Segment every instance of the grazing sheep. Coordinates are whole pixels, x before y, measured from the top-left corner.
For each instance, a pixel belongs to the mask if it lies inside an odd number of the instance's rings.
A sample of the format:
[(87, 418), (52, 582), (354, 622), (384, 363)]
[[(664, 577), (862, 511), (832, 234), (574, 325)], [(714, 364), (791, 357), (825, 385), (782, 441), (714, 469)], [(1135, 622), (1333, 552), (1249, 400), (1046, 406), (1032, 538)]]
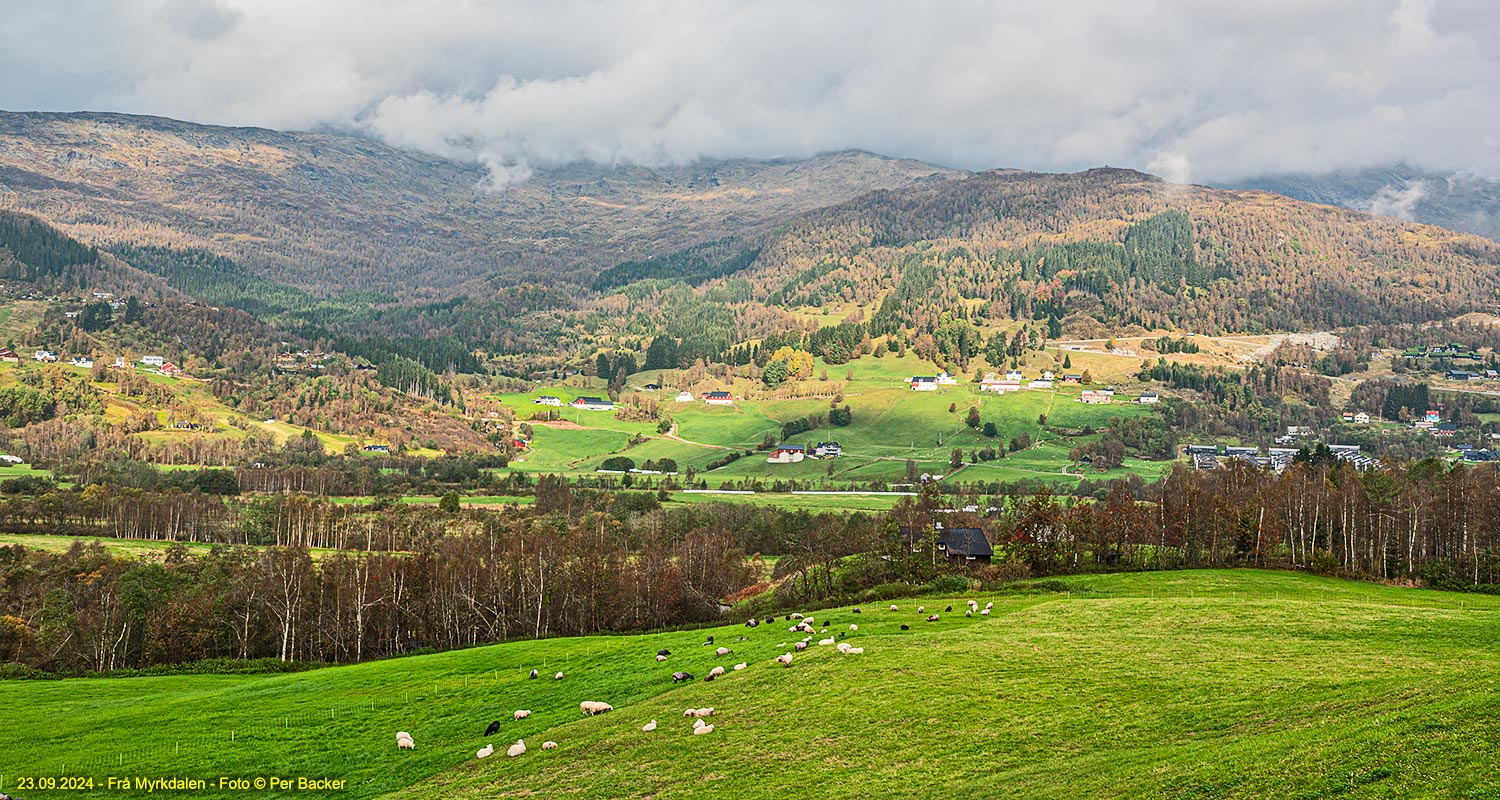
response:
[(697, 710), (693, 708), (688, 708), (683, 715), (685, 717), (696, 717), (697, 713), (696, 714)]
[(765, 620), (764, 621), (768, 623), (773, 623), (777, 620), (774, 616), (770, 616), (772, 617), (769, 617)]
[(747, 662), (742, 662), (733, 666), (733, 670), (738, 671), (747, 668)]
[(854, 632), (858, 632), (858, 625), (851, 623), (849, 626), (849, 631)]
[(476, 759), (483, 759), (488, 757), (494, 753), (494, 745), (487, 745), (483, 748), (482, 748), (476, 752)]
[(495, 720), (487, 726), (484, 736), (488, 737), (499, 731), (501, 724), (500, 720)]
[(657, 655), (656, 658), (657, 662), (663, 662), (667, 660), (667, 657), (662, 655)]
[(694, 680), (694, 676), (683, 671), (673, 672), (672, 678), (674, 683), (677, 683)]
[(641, 730), (644, 732), (652, 732), (656, 730), (657, 726), (657, 722), (654, 718), (650, 722), (643, 726)]
[(944, 612), (946, 613), (950, 613), (954, 610), (952, 605), (949, 605), (945, 607)]
[(710, 724), (694, 728), (693, 735), (699, 735), (708, 734), (714, 732), (714, 725)]
[(917, 610), (919, 614), (925, 613), (925, 606), (919, 606)]
[(858, 614), (861, 613), (861, 609), (858, 607), (856, 607), (852, 609), (852, 613)]
[(967, 601), (967, 604), (970, 608), (977, 609), (978, 605), (977, 601), (971, 599)]
[(410, 739), (412, 738), (410, 733), (405, 731), (400, 731), (396, 733), (396, 738), (398, 742), (403, 739)]
[(546, 750), (555, 749), (559, 746), (555, 741), (548, 741), (543, 742), (542, 749)]
[(750, 618), (744, 623), (745, 627), (753, 628), (758, 626), (758, 621), (754, 618)]
[(515, 720), (520, 720), (530, 716), (532, 712), (529, 710), (516, 710), (513, 715)]
[(990, 614), (991, 610), (992, 609), (986, 608), (980, 611), (982, 616), (987, 616)]
[(516, 757), (525, 753), (527, 749), (523, 739), (518, 739), (516, 744), (510, 746), (507, 751), (507, 757)]
[(612, 706), (608, 703), (595, 701), (584, 701), (579, 704), (581, 712), (588, 715), (595, 715), (613, 710)]
[(808, 646), (806, 642), (800, 641), (793, 644), (795, 651), (800, 652), (804, 651)]
[(693, 716), (700, 718), (710, 717), (714, 715), (715, 711), (714, 707), (708, 707), (704, 708), (692, 709)]
[(714, 635), (708, 635), (707, 640), (704, 644), (704, 646), (712, 645), (714, 642)]
[(986, 604), (985, 608), (988, 609), (992, 609), (993, 605), (994, 605), (993, 601), (991, 601)]
[(790, 615), (790, 619), (797, 620), (803, 620), (804, 616), (799, 613), (794, 613)]
[(415, 746), (414, 741), (408, 732), (402, 731), (396, 734), (396, 740), (398, 745), (398, 749), (409, 750), (414, 750)]
[(900, 625), (900, 630), (905, 631), (906, 631), (910, 630), (909, 626), (905, 624)]
[(939, 620), (939, 615), (935, 614), (927, 616), (926, 621), (929, 622), (935, 622)]
[(535, 668), (530, 671), (529, 678), (534, 679), (538, 677), (538, 672)]
[(786, 667), (790, 667), (794, 656), (789, 652), (775, 658), (775, 661), (782, 664)]
[(716, 656), (720, 657), (731, 654), (732, 651), (726, 647), (718, 647), (715, 652)]
[(659, 656), (663, 656), (663, 657), (672, 655), (668, 649), (660, 649), (657, 654)]
[(818, 645), (822, 646), (826, 646), (835, 644), (835, 639), (831, 637), (818, 640)]
[(697, 730), (705, 726), (707, 723), (703, 722), (702, 719), (697, 719), (693, 724), (693, 730)]
[(717, 677), (721, 676), (725, 674), (725, 669), (721, 666), (715, 666), (710, 670), (709, 675), (711, 677)]
[(841, 653), (845, 653), (853, 647), (846, 642), (842, 642), (837, 645), (837, 650)]
[(965, 617), (967, 618), (971, 618), (973, 613), (972, 609), (970, 609), (965, 611)]
[(711, 682), (715, 680), (715, 676), (713, 674), (705, 675), (704, 682)]
[(864, 649), (861, 647), (853, 647), (846, 651), (846, 654), (857, 655), (861, 655), (864, 653)]
[(554, 678), (555, 680), (559, 680), (563, 679), (564, 675), (563, 672), (559, 672), (555, 674)]
[(889, 606), (889, 610), (892, 612), (898, 611), (898, 606), (894, 604), (893, 604)]

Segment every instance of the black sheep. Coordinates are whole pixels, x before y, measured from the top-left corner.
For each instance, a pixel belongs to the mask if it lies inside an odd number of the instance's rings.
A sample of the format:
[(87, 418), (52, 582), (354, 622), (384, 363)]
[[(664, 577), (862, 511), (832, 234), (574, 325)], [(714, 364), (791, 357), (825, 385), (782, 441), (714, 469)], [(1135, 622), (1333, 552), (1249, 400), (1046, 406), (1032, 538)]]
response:
[(694, 676), (685, 672), (679, 671), (673, 673), (672, 678), (674, 683), (676, 683), (693, 680)]
[(485, 730), (484, 736), (488, 737), (498, 732), (502, 723), (498, 720), (494, 720)]
[(664, 648), (659, 650), (658, 651), (657, 655), (662, 656), (670, 656), (671, 654), (669, 650)]
[(702, 680), (705, 682), (711, 682), (715, 680), (715, 675), (709, 674)]
[(905, 631), (909, 630), (910, 629), (908, 625), (904, 624), (900, 625), (900, 630)]
[(856, 607), (852, 609), (852, 613), (858, 614), (861, 613), (861, 609), (857, 607)]
[(950, 613), (953, 611), (953, 607), (951, 605), (947, 605), (945, 609), (945, 613)]
[(704, 644), (704, 646), (711, 645), (714, 643), (714, 635), (708, 635), (707, 640)]

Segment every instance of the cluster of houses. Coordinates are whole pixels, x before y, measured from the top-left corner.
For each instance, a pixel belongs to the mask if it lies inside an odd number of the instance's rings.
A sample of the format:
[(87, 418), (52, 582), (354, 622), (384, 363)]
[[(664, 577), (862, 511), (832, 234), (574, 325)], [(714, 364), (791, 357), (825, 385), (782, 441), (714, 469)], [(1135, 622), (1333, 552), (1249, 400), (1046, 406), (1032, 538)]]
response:
[[(613, 402), (605, 398), (590, 396), (584, 396), (575, 399), (567, 405), (580, 410), (611, 411), (616, 407)], [(703, 402), (707, 405), (730, 406), (735, 402), (729, 391), (712, 391), (703, 394)], [(542, 395), (533, 399), (533, 405), (560, 407), (565, 403), (558, 396)], [(693, 402), (693, 395), (686, 390), (676, 394), (676, 402)]]
[(1444, 377), (1449, 380), (1456, 381), (1495, 380), (1500, 380), (1500, 373), (1493, 369), (1486, 369), (1481, 372), (1477, 370), (1471, 371), (1453, 369), (1448, 371)]
[(326, 362), (333, 357), (331, 354), (305, 350), (301, 350), (297, 352), (283, 352), (277, 355), (273, 367), (280, 372), (318, 372), (326, 369)]
[(944, 371), (934, 376), (912, 376), (907, 383), (912, 391), (936, 391), (939, 386), (949, 386), (958, 384), (957, 379)]
[[(1219, 468), (1227, 461), (1240, 461), (1279, 473), (1285, 470), (1297, 453), (1299, 448), (1289, 447), (1273, 447), (1263, 450), (1256, 446), (1187, 445), (1183, 451), (1197, 470), (1210, 470)], [(1329, 449), (1337, 459), (1350, 464), (1361, 471), (1373, 468), (1378, 464), (1375, 460), (1363, 454), (1359, 445), (1332, 444)]]
[(842, 455), (841, 445), (836, 442), (820, 442), (810, 447), (801, 445), (783, 444), (778, 446), (769, 452), (766, 462), (773, 464), (781, 464), (798, 463), (807, 458), (828, 459), (837, 458)]
[[(175, 377), (183, 374), (181, 368), (159, 356), (148, 355), (141, 358), (139, 365), (164, 376)], [(61, 357), (54, 351), (39, 348), (32, 354), (32, 360), (41, 363), (57, 363)], [(79, 355), (69, 358), (69, 365), (84, 369), (92, 369), (95, 365), (94, 359), (88, 356)], [(10, 347), (0, 347), (0, 362), (9, 363), (18, 363), (23, 359)], [(110, 367), (124, 370), (127, 366), (123, 357), (116, 357)]]

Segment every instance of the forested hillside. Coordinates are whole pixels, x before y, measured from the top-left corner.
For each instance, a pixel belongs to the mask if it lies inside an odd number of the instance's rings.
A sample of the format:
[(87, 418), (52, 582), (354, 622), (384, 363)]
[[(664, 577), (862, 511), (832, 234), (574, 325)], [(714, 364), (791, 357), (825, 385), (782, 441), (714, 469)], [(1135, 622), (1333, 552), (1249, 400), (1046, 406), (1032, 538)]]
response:
[(1098, 169), (1076, 174), (1048, 175), (1008, 171), (896, 191), (878, 191), (846, 203), (807, 214), (762, 241), (753, 268), (705, 286), (710, 293), (748, 280), (744, 294), (791, 306), (843, 303), (880, 306), (870, 325), (876, 334), (904, 327), (930, 332), (945, 324), (944, 315), (990, 319), (1059, 319), (1074, 333), (1099, 335), (1130, 326), (1248, 332), (1429, 320), (1494, 307), (1500, 295), (1500, 246), (1485, 239), (1400, 220), (1293, 201), (1267, 193), (1177, 186), (1128, 170)]
[(247, 272), (323, 296), (370, 289), (405, 297), (444, 297), (466, 282), (498, 274), (505, 283), (563, 274), (586, 286), (598, 271), (622, 261), (643, 260), (751, 229), (876, 189), (903, 186), (928, 177), (958, 174), (938, 167), (855, 152), (834, 153), (803, 161), (710, 161), (658, 168), (578, 165), (545, 170), (510, 186), (494, 187), (481, 167), (389, 147), (372, 140), (324, 133), (284, 133), (262, 129), (204, 126), (160, 118), (107, 114), (0, 113), (0, 207), (33, 212), (90, 245), (188, 252), (199, 270), (214, 256), (229, 258)]

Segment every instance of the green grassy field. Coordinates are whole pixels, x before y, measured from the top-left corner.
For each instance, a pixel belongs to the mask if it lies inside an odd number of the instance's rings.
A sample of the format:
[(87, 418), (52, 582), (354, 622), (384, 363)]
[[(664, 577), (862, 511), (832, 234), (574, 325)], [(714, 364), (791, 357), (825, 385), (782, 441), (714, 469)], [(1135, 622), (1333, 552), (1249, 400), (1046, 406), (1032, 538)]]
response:
[[(991, 617), (943, 613), (939, 623), (923, 623), (918, 603), (939, 611), (955, 598), (899, 601), (898, 613), (872, 602), (860, 616), (843, 609), (818, 615), (865, 649), (861, 657), (813, 646), (786, 670), (769, 661), (793, 639), (784, 626), (523, 642), (295, 674), (0, 682), (2, 791), (15, 791), (17, 776), (182, 776), (202, 779), (306, 776), (348, 780), (347, 790), (332, 793), (260, 791), (256, 796), (479, 798), (524, 796), (596, 798), (891, 797), (1199, 798), (1496, 797), (1500, 783), (1500, 597), (1455, 595), (1253, 570), (1085, 576), (1061, 582), (1072, 590), (998, 594)], [(710, 683), (671, 684), (668, 674), (745, 661), (750, 667)], [(683, 708), (714, 706), (713, 734), (693, 737)], [(485, 725), (502, 718), (496, 757), (475, 761)], [(585, 699), (611, 702), (614, 713), (583, 718), (576, 705)], [(718, 659), (698, 644), (709, 631), (735, 653)], [(418, 749), (397, 751), (396, 730), (411, 731)], [(508, 760), (504, 748), (524, 737), (530, 752)], [(209, 790), (191, 797), (244, 797), (245, 792)], [(526, 680), (531, 668), (565, 679)], [(98, 791), (69, 796), (133, 796), (130, 792)], [(662, 646), (675, 653), (665, 664), (653, 661)], [(516, 723), (510, 712), (525, 708), (535, 713)], [(639, 730), (654, 717), (658, 731)]]

